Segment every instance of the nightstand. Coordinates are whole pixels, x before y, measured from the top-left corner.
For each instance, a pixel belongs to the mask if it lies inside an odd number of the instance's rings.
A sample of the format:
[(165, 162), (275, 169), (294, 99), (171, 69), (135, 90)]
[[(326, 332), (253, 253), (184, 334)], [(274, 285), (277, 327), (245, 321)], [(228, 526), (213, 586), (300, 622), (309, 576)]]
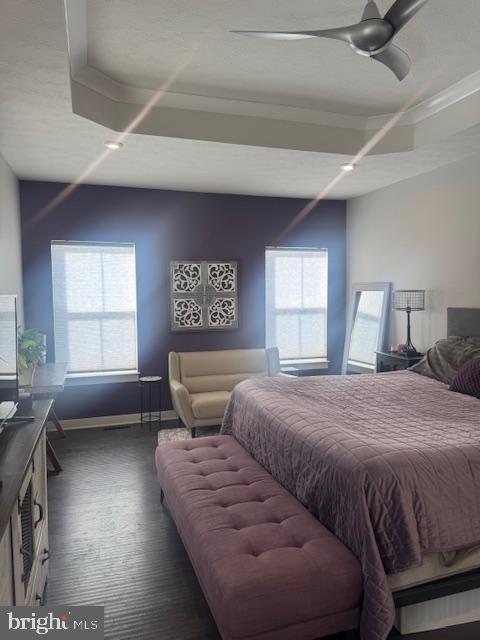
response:
[(420, 361), (424, 355), (423, 353), (409, 354), (398, 352), (376, 352), (376, 372), (383, 372), (403, 370), (406, 369)]

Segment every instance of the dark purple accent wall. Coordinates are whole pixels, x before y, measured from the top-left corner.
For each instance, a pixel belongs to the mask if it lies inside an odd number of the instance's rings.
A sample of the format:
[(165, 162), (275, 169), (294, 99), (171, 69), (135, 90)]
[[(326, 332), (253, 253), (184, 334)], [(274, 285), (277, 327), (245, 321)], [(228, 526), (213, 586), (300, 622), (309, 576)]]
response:
[[(47, 182), (20, 181), (24, 280), (25, 320), (27, 327), (36, 327), (47, 334), (50, 361), (54, 356), (50, 244), (51, 240), (72, 240), (136, 242), (137, 274), (139, 369), (144, 376), (158, 374), (164, 376), (163, 409), (171, 408), (168, 391), (167, 355), (170, 350), (187, 351), (263, 347), (265, 334), (264, 249), (273, 243), (307, 201), (296, 199), (213, 194), (119, 187), (82, 185), (48, 213), (38, 214), (67, 185)], [(178, 259), (224, 258), (239, 260), (239, 329), (233, 331), (178, 333), (170, 332), (169, 299), (169, 260)], [(345, 332), (346, 208), (344, 201), (323, 201), (281, 242), (282, 246), (322, 247), (329, 249), (328, 352), (331, 363), (328, 373), (339, 373)], [(57, 411), (62, 419), (134, 413), (138, 410), (138, 388), (134, 383), (77, 386), (67, 388), (57, 401)]]

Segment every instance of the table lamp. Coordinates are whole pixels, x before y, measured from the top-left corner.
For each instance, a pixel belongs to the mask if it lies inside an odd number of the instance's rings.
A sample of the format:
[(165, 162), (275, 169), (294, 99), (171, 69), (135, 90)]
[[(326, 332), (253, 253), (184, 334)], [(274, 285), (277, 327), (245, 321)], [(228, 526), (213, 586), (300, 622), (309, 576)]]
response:
[(423, 311), (425, 308), (425, 290), (395, 290), (393, 294), (392, 307), (395, 310), (407, 311), (407, 339), (405, 347), (405, 353), (410, 354), (415, 354), (417, 351), (411, 341), (411, 332), (410, 315), (412, 311)]

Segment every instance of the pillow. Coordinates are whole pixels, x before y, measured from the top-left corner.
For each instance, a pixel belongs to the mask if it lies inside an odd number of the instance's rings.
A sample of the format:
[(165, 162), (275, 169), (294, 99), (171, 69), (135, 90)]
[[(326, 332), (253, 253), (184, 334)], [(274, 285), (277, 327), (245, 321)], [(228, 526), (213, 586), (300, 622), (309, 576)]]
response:
[(463, 365), (455, 377), (450, 387), (450, 390), (456, 392), (472, 396), (480, 399), (480, 358), (475, 358), (470, 360)]
[(410, 370), (425, 376), (436, 379), (450, 385), (458, 372), (463, 365), (471, 359), (480, 357), (480, 338), (476, 337), (452, 337), (440, 340), (431, 348), (427, 352), (424, 358), (410, 368)]

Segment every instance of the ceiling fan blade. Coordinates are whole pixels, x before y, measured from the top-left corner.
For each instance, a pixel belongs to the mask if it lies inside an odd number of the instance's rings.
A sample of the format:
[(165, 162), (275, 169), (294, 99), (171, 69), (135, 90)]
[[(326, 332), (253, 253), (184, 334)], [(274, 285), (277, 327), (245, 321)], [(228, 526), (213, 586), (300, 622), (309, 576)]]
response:
[(313, 31), (285, 32), (255, 31), (240, 31), (236, 30), (230, 32), (252, 37), (275, 40), (294, 40), (317, 37), (336, 39), (344, 41), (350, 44), (353, 43), (353, 38), (361, 29), (360, 23), (351, 26)]
[(297, 40), (315, 37), (315, 36), (308, 32), (280, 32), (258, 31), (244, 31), (234, 30), (230, 32), (242, 35), (251, 37), (267, 39), (272, 40)]
[(407, 53), (395, 45), (391, 44), (380, 53), (371, 56), (371, 59), (379, 61), (390, 69), (400, 81), (403, 80), (410, 70), (411, 64), (411, 60)]
[(356, 24), (343, 27), (309, 32), (316, 37), (336, 39), (346, 42), (353, 45), (355, 36), (359, 36), (362, 31), (362, 27), (360, 22)]
[(384, 20), (388, 21), (394, 28), (397, 33), (429, 0), (396, 0), (384, 17)]
[(372, 19), (381, 19), (381, 15), (378, 8), (376, 4), (373, 0), (369, 0), (366, 5), (361, 18), (362, 21)]

